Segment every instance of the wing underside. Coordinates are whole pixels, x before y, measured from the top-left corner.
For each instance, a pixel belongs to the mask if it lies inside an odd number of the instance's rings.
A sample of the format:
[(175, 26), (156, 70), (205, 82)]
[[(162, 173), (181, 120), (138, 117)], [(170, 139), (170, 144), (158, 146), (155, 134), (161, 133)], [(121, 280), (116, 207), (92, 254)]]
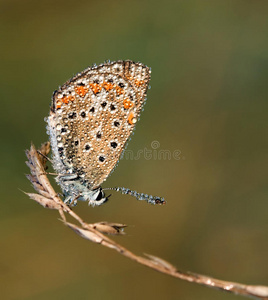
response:
[(143, 105), (145, 101), (146, 93), (150, 77), (150, 72), (149, 68), (139, 63), (135, 63), (130, 61), (119, 61), (87, 69), (73, 78), (65, 84), (57, 91), (53, 95), (51, 111), (49, 119), (49, 125), (55, 136), (56, 142), (52, 143), (54, 155), (60, 162), (57, 172), (75, 173), (82, 177), (91, 185), (93, 189), (101, 185), (115, 167), (139, 117)]

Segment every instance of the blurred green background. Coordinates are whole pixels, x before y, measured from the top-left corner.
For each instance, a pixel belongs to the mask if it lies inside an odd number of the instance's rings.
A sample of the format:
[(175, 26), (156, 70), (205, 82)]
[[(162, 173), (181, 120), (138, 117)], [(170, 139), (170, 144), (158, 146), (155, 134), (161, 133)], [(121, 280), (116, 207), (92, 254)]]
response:
[(24, 175), (28, 170), (25, 164), (24, 150), (29, 148), (31, 141), (37, 146), (47, 140), (44, 117), (48, 115), (51, 95), (55, 89), (76, 73), (95, 63), (99, 64), (107, 60), (129, 59), (143, 62), (152, 68), (151, 88), (148, 92), (148, 101), (128, 150), (150, 149), (153, 141), (161, 143), (157, 150), (181, 151), (179, 160), (150, 159), (122, 160), (113, 174), (105, 183), (104, 187), (123, 186), (147, 193), (164, 196), (168, 205), (160, 207), (138, 202), (130, 197), (114, 193), (106, 205), (92, 208), (81, 202), (74, 210), (89, 222), (106, 221), (128, 223), (127, 235), (114, 239), (138, 254), (148, 253), (162, 257), (181, 269), (248, 284), (268, 284), (268, 201), (267, 169), (268, 163), (267, 117), (268, 35), (268, 2), (243, 0), (201, 1), (152, 1), (87, 1), (53, 0), (47, 1), (1, 0), (0, 4), (1, 60), (1, 176), (1, 223), (0, 290), (2, 299), (207, 299), (238, 299), (234, 296), (177, 280), (153, 271), (130, 261), (110, 250), (82, 239), (62, 225), (56, 212), (44, 209), (25, 196), (20, 190), (32, 192), (32, 188)]

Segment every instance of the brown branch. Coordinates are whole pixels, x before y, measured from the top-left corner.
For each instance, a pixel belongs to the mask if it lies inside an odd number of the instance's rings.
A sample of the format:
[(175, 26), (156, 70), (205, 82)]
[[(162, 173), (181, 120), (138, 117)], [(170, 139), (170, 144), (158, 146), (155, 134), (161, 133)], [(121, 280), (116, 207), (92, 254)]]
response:
[[(268, 299), (268, 286), (246, 285), (234, 282), (229, 282), (198, 274), (178, 271), (176, 267), (162, 259), (152, 255), (146, 255), (146, 257), (139, 256), (135, 254), (109, 238), (104, 234), (123, 234), (123, 228), (127, 226), (123, 224), (104, 222), (89, 224), (82, 220), (70, 207), (65, 204), (54, 190), (49, 181), (46, 175), (46, 156), (50, 150), (50, 143), (44, 143), (38, 152), (33, 145), (26, 152), (28, 160), (26, 163), (30, 169), (31, 174), (27, 176), (37, 193), (25, 193), (31, 198), (46, 208), (58, 210), (64, 224), (70, 228), (80, 236), (93, 242), (115, 250), (124, 256), (139, 263), (157, 271), (180, 279), (229, 292), (239, 295), (259, 299)], [(80, 224), (80, 226), (67, 222), (65, 216), (66, 212)]]

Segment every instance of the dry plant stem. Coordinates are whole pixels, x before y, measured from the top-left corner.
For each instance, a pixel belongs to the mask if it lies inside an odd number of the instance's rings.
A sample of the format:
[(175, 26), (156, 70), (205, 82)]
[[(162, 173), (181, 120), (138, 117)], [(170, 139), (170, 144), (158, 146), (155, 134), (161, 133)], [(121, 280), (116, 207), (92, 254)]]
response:
[[(27, 175), (27, 177), (32, 183), (38, 194), (27, 193), (28, 196), (46, 208), (55, 209), (59, 211), (62, 221), (79, 235), (86, 239), (104, 246), (115, 250), (124, 256), (139, 263), (157, 271), (180, 279), (229, 292), (239, 295), (259, 299), (268, 299), (268, 286), (245, 285), (233, 282), (225, 281), (202, 275), (188, 272), (183, 272), (179, 271), (174, 266), (162, 259), (151, 255), (146, 255), (147, 257), (139, 256), (135, 254), (109, 238), (103, 234), (122, 234), (122, 230), (126, 225), (122, 224), (102, 222), (93, 224), (89, 224), (83, 221), (70, 207), (65, 204), (54, 190), (45, 174), (46, 162), (45, 156), (49, 153), (50, 147), (49, 143), (45, 143), (38, 152), (32, 144), (31, 149), (26, 151), (26, 153), (28, 159), (27, 164), (31, 171), (31, 175)], [(81, 225), (81, 227), (66, 221), (65, 213), (67, 213), (72, 217)], [(37, 154), (40, 150), (41, 154)]]

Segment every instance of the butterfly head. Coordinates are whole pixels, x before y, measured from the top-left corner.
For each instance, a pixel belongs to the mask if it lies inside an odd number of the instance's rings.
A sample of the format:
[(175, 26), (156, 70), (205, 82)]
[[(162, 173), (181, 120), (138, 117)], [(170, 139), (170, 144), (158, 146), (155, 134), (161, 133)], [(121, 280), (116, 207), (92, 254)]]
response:
[(106, 202), (110, 195), (106, 196), (103, 190), (100, 186), (98, 188), (92, 189), (90, 185), (86, 181), (76, 174), (65, 174), (63, 175), (57, 175), (56, 181), (60, 184), (62, 189), (64, 192), (65, 198), (64, 202), (72, 205), (76, 205), (77, 200), (87, 201), (89, 205), (94, 206), (98, 206)]

